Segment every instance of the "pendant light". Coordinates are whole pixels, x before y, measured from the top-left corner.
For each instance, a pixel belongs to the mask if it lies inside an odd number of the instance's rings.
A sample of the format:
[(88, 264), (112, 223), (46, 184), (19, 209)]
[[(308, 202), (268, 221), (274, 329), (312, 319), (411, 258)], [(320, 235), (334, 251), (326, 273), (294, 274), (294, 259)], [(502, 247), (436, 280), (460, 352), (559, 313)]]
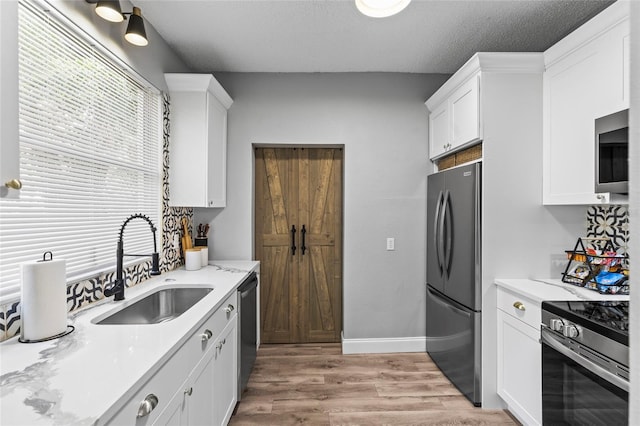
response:
[(141, 15), (141, 9), (137, 7), (133, 7), (133, 11), (129, 18), (129, 21), (126, 32), (124, 37), (128, 42), (137, 46), (144, 46), (148, 45), (144, 23), (144, 21)]
[(118, 23), (116, 22), (121, 22), (124, 20), (124, 16), (122, 13), (119, 1), (117, 0), (99, 0), (96, 6), (95, 11), (99, 16), (108, 21)]
[(411, 0), (355, 0), (356, 6), (360, 12), (367, 16), (377, 18), (389, 17), (398, 13), (408, 6)]
[(122, 13), (119, 0), (85, 0), (89, 3), (96, 3), (95, 12), (102, 18), (108, 21), (118, 23), (123, 22), (126, 16), (129, 15), (129, 20), (124, 37), (129, 43), (138, 46), (144, 46), (148, 45), (148, 41), (145, 30), (144, 19), (142, 18), (141, 9), (137, 7), (133, 7), (133, 11), (129, 13)]

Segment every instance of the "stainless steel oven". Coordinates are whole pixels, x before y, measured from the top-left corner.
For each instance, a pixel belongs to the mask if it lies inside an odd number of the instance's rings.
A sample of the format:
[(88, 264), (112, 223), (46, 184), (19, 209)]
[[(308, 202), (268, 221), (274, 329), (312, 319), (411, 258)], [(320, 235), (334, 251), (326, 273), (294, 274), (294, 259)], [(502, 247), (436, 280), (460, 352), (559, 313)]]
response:
[(628, 330), (628, 301), (593, 302), (589, 301), (570, 302), (543, 302), (542, 309), (541, 341), (542, 345), (542, 402), (543, 424), (556, 425), (628, 425), (629, 371)]

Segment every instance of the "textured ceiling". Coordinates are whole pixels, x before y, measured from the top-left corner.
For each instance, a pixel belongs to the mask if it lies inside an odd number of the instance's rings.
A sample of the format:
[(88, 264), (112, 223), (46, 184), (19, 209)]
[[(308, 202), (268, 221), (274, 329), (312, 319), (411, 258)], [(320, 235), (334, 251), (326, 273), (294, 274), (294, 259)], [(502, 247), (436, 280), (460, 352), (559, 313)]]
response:
[(358, 12), (352, 0), (131, 0), (135, 5), (141, 7), (143, 15), (194, 72), (230, 71), (235, 72), (376, 72), (453, 73), (475, 52), (516, 51), (543, 51), (609, 5), (612, 1), (590, 0), (537, 0), (463, 1), (414, 0), (401, 14), (381, 19), (365, 17)]

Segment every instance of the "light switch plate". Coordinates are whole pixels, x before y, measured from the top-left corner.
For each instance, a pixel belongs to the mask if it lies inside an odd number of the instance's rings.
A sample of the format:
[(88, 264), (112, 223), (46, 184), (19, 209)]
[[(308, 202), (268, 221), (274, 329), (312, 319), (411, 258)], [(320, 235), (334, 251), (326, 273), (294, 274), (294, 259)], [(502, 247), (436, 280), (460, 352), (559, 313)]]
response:
[(387, 251), (391, 251), (395, 250), (395, 239), (390, 237), (391, 238), (387, 238)]

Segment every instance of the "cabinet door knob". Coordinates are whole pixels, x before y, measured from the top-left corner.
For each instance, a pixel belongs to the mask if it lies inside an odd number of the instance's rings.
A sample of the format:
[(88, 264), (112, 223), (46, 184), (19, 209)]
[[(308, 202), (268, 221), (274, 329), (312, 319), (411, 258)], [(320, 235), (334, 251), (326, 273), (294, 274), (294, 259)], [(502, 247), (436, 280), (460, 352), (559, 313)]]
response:
[(137, 418), (145, 417), (151, 413), (155, 408), (158, 404), (158, 398), (153, 394), (148, 394), (145, 398), (140, 404), (138, 409)]
[(5, 183), (5, 187), (12, 189), (19, 190), (22, 188), (22, 182), (18, 179), (12, 179), (6, 182)]
[(220, 342), (216, 345), (216, 349), (221, 350), (223, 346), (223, 344), (224, 343)]
[(206, 342), (212, 337), (212, 333), (211, 331), (207, 329), (201, 335), (202, 342)]
[(521, 302), (519, 301), (517, 301), (513, 303), (513, 306), (517, 309), (521, 311), (525, 311), (526, 310), (525, 305)]
[(598, 194), (596, 197), (597, 199), (602, 201), (605, 200), (605, 196), (602, 194)]
[(191, 396), (193, 391), (192, 387), (188, 387), (190, 388), (184, 390), (184, 394), (189, 395), (187, 396)]
[(224, 311), (228, 314), (230, 313), (235, 309), (233, 305), (231, 304), (229, 304), (225, 309), (224, 307)]

